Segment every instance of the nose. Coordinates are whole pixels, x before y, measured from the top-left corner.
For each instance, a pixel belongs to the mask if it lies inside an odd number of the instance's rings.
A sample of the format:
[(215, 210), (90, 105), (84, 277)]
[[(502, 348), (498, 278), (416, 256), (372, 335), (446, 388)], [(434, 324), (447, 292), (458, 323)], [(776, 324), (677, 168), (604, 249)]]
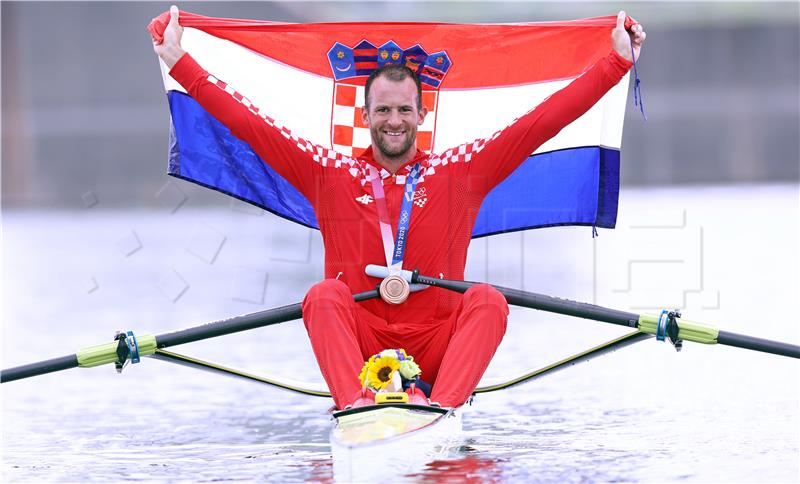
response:
[(402, 123), (402, 119), (398, 109), (391, 109), (390, 112), (388, 120), (387, 120), (390, 125), (394, 126), (398, 126)]

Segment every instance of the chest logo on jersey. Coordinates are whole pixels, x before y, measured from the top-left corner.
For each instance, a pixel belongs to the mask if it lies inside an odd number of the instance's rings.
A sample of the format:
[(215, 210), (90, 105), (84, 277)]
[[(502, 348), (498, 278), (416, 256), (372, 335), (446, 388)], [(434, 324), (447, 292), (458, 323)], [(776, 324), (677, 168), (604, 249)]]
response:
[(417, 206), (421, 208), (427, 203), (428, 199), (427, 191), (425, 187), (418, 187), (413, 196), (413, 203)]
[(355, 200), (365, 205), (369, 204), (369, 203), (373, 202), (373, 198), (368, 194), (365, 194), (360, 197), (356, 197)]
[(429, 153), (433, 146), (437, 113), (439, 88), (452, 64), (447, 53), (443, 50), (429, 54), (419, 43), (406, 49), (401, 49), (398, 44), (391, 40), (386, 41), (379, 48), (367, 40), (362, 40), (352, 48), (337, 41), (327, 53), (334, 80), (334, 94), (332, 98), (331, 131), (331, 145), (333, 150), (356, 159), (370, 144), (369, 127), (362, 122), (362, 108), (364, 104), (364, 87), (367, 77), (376, 70), (388, 64), (405, 65), (418, 75), (422, 88), (422, 102), (428, 111), (425, 121), (417, 130), (417, 147)]

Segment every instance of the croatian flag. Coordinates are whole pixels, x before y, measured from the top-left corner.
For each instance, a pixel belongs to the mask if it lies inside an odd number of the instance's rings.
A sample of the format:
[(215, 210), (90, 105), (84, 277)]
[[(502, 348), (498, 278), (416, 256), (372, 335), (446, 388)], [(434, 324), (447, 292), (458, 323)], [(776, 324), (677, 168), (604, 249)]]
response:
[[(354, 158), (370, 144), (369, 129), (360, 122), (366, 76), (387, 63), (403, 63), (419, 73), (423, 88), (422, 100), (430, 113), (418, 132), (418, 147), (435, 154), (499, 131), (578, 76), (611, 51), (610, 34), (617, 20), (612, 16), (564, 22), (501, 24), (375, 23), (329, 23), (303, 24), (212, 18), (180, 11), (179, 23), (184, 27), (182, 46), (209, 72), (244, 95), (263, 112), (307, 140)], [(472, 237), (547, 226), (578, 225), (613, 228), (616, 221), (619, 181), (619, 155), (628, 81), (627, 76), (586, 113), (541, 147), (487, 196), (477, 218)], [(303, 225), (319, 228), (310, 203), (250, 148), (198, 105), (170, 75), (162, 61), (162, 74), (170, 105), (172, 128), (169, 174), (228, 194)], [(167, 11), (148, 26), (155, 37), (160, 37), (170, 17)]]

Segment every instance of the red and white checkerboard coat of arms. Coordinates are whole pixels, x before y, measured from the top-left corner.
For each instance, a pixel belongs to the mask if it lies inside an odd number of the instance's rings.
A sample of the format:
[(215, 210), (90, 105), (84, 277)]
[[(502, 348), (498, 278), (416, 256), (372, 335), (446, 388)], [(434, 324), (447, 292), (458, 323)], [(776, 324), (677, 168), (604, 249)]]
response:
[(363, 40), (353, 48), (336, 42), (328, 54), (334, 78), (331, 118), (331, 145), (333, 149), (347, 156), (358, 157), (371, 143), (369, 128), (362, 121), (362, 112), (365, 96), (365, 82), (368, 76), (377, 69), (387, 64), (404, 64), (419, 76), (422, 87), (422, 102), (428, 113), (423, 124), (418, 127), (417, 136), (417, 145), (419, 149), (428, 152), (432, 149), (434, 140), (439, 89), (440, 85), (451, 65), (450, 59), (444, 51), (429, 54), (418, 44), (404, 50), (391, 40), (377, 48), (367, 40)]

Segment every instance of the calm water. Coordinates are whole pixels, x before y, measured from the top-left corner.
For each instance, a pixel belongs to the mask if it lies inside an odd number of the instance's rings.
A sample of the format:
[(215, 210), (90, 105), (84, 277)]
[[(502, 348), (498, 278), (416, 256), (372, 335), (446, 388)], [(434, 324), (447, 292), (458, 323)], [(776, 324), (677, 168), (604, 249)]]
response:
[[(795, 360), (736, 349), (687, 343), (682, 354), (652, 340), (517, 388), (478, 397), (465, 415), (463, 443), (449, 457), (402, 477), (376, 476), (376, 481), (577, 482), (589, 481), (800, 482), (800, 364)], [(239, 205), (209, 209), (192, 208), (191, 200), (182, 206), (148, 211), (104, 211), (101, 204), (80, 212), (4, 212), (3, 217), (3, 368), (75, 352), (79, 347), (108, 341), (119, 328), (155, 334), (300, 300), (308, 286), (321, 277), (320, 236)], [(235, 481), (331, 481), (329, 400), (299, 395), (147, 359), (117, 375), (111, 367), (74, 370), (2, 385), (2, 480), (6, 482)], [(592, 240), (589, 228), (566, 228), (496, 237), (473, 242), (468, 277), (635, 311), (681, 306), (687, 319), (708, 321), (730, 331), (800, 343), (796, 306), (800, 295), (797, 186), (781, 186), (629, 190), (622, 195), (619, 228)], [(510, 377), (623, 334), (623, 328), (518, 309), (512, 311), (507, 335), (487, 373), (486, 381)], [(198, 357), (257, 372), (317, 383), (321, 380), (300, 321), (174, 348)]]

